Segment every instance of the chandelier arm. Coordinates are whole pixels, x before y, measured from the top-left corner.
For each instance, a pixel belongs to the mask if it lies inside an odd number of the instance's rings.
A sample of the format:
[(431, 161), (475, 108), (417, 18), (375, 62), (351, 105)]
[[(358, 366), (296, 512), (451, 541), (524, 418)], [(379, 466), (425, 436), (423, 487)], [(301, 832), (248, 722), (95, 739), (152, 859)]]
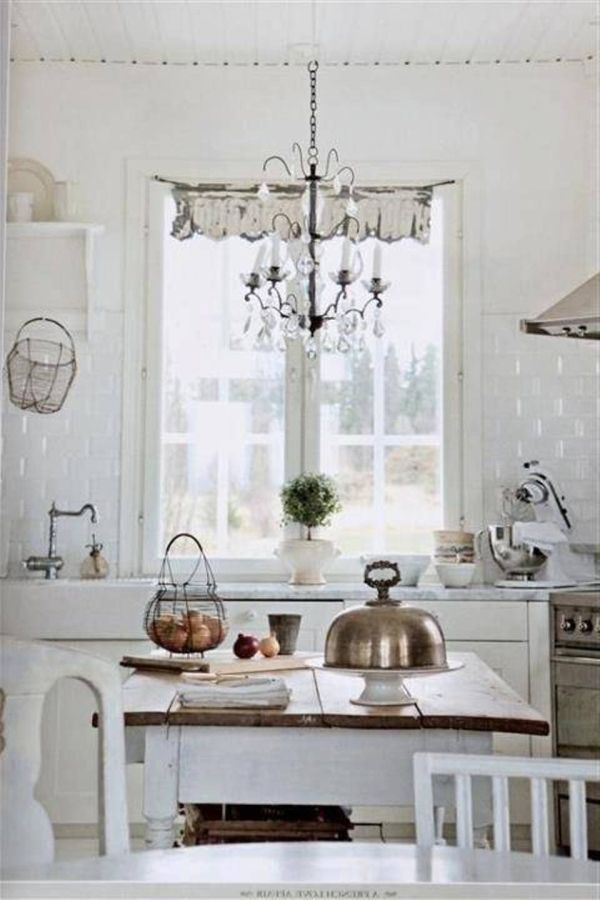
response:
[[(298, 301), (296, 295), (292, 293), (293, 294), (288, 294), (286, 300), (282, 302), (281, 307), (279, 311), (282, 318), (290, 318), (292, 315), (297, 314), (297, 307)], [(286, 307), (289, 309), (288, 313), (282, 312)], [(293, 304), (289, 301), (294, 301)]]
[(292, 177), (292, 172), (289, 167), (286, 161), (282, 156), (278, 155), (272, 155), (265, 160), (263, 164), (262, 171), (265, 172), (270, 162), (277, 161), (281, 163), (290, 177)]
[(259, 305), (261, 310), (265, 310), (267, 307), (259, 294), (253, 289), (252, 289), (244, 295), (244, 299), (246, 302), (250, 302), (255, 299)]
[(297, 152), (300, 166), (302, 173), (305, 178), (308, 176), (304, 163), (303, 152), (301, 147), (298, 142), (294, 142), (292, 146), (292, 153)]
[(333, 146), (329, 151), (327, 156), (326, 163), (325, 171), (321, 179), (323, 182), (332, 181), (336, 176), (337, 172), (329, 176), (329, 170), (332, 158), (335, 158), (335, 162), (339, 164), (339, 155), (337, 149)]
[[(342, 286), (336, 295), (335, 299), (326, 307), (321, 317), (324, 320), (333, 320), (337, 314), (340, 300), (345, 299), (347, 295), (346, 287)], [(329, 315), (330, 311), (333, 311), (334, 315)]]
[(348, 187), (353, 188), (355, 181), (355, 173), (353, 168), (349, 165), (345, 165), (339, 169), (336, 173), (338, 177), (344, 172), (350, 172), (350, 180), (348, 183)]
[(283, 212), (278, 212), (273, 216), (272, 221), (272, 231), (277, 231), (276, 221), (280, 218), (284, 219), (288, 227), (288, 231), (287, 235), (286, 240), (289, 240), (290, 236), (294, 234), (294, 229), (298, 224), (297, 222), (293, 222), (287, 214)]
[[(358, 238), (360, 231), (360, 222), (356, 217), (346, 214), (345, 214), (333, 227), (326, 236), (325, 240), (336, 235), (339, 228), (347, 223), (353, 222), (356, 227), (356, 231), (355, 238)], [(346, 231), (342, 232), (347, 237), (347, 228)]]
[(277, 301), (279, 313), (287, 301), (283, 299), (279, 290), (277, 286), (277, 282), (271, 282), (271, 286), (267, 289), (267, 293), (269, 297), (275, 296)]
[(373, 294), (365, 303), (362, 308), (355, 307), (349, 308), (346, 312), (346, 314), (353, 313), (358, 313), (360, 317), (364, 319), (364, 315), (366, 311), (370, 304), (374, 302), (379, 309), (383, 305), (383, 301), (379, 295), (380, 294)]

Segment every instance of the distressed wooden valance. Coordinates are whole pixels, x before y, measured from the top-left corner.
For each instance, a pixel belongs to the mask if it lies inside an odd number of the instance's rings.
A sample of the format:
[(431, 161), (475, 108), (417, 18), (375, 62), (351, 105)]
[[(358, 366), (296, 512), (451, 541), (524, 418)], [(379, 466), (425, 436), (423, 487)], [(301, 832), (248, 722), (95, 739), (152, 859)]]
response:
[[(257, 184), (244, 187), (229, 185), (185, 185), (158, 177), (157, 180), (172, 182), (176, 213), (172, 227), (172, 236), (179, 240), (191, 238), (196, 233), (218, 240), (228, 236), (240, 236), (251, 241), (259, 239), (272, 232), (274, 216), (282, 212), (290, 220), (302, 223), (304, 219), (302, 205), (303, 185), (289, 185), (272, 189), (266, 201), (257, 196)], [(352, 229), (349, 234), (361, 240), (373, 235), (388, 243), (410, 237), (424, 244), (429, 240), (433, 187), (422, 187), (354, 188), (353, 199), (357, 208), (356, 216), (360, 229), (357, 236)], [(326, 186), (320, 189), (325, 200), (318, 231), (325, 237), (331, 237), (344, 218), (348, 201), (347, 189), (338, 197)], [(275, 223), (283, 238), (288, 236), (283, 217)]]

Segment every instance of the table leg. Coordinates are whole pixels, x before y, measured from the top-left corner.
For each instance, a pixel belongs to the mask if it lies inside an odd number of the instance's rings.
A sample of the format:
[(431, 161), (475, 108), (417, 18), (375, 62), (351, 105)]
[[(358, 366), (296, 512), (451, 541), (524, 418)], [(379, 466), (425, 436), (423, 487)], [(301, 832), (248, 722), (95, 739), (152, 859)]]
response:
[(146, 728), (145, 747), (144, 788), (143, 813), (146, 820), (145, 846), (149, 849), (169, 849), (174, 845), (175, 833), (174, 824), (178, 809), (179, 757), (180, 727), (158, 727), (150, 726)]
[(439, 846), (446, 846), (446, 841), (443, 836), (443, 829), (446, 810), (444, 806), (434, 806), (434, 812), (435, 844)]

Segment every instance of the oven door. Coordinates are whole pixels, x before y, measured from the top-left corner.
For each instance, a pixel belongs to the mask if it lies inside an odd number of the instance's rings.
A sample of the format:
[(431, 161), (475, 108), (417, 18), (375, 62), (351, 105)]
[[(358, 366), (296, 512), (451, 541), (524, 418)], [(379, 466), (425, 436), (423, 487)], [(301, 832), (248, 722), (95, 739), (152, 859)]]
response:
[[(554, 710), (554, 751), (556, 756), (572, 758), (599, 759), (600, 755), (600, 659), (584, 657), (556, 656), (553, 660)], [(588, 784), (586, 788), (589, 850), (595, 855), (600, 854), (600, 784)], [(566, 783), (558, 783), (555, 790), (556, 805), (557, 845), (566, 849), (569, 845), (568, 792)]]

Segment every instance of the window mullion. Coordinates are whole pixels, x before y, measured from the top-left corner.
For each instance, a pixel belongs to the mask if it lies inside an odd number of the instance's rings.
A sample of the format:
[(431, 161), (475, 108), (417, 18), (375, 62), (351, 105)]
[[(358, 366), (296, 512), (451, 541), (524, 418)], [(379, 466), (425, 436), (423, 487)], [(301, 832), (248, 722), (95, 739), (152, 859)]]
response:
[(302, 472), (318, 472), (320, 468), (320, 364), (320, 354), (313, 361), (307, 358), (302, 348), (299, 348), (302, 356), (303, 386), (303, 421)]
[(383, 548), (385, 544), (385, 448), (384, 444), (385, 432), (384, 366), (384, 348), (382, 342), (377, 341), (374, 348), (373, 387), (374, 396), (373, 401), (373, 483), (374, 525), (374, 549)]

